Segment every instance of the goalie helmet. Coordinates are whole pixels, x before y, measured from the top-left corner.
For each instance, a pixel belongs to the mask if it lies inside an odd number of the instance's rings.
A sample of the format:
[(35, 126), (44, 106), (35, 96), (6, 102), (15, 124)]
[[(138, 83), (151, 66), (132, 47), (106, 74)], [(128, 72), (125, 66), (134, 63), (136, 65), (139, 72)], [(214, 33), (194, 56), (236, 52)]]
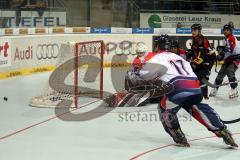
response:
[(139, 43), (136, 48), (136, 52), (138, 55), (141, 54), (145, 54), (146, 53), (148, 49), (146, 45), (142, 43)]
[(156, 46), (161, 50), (169, 50), (170, 48), (171, 43), (169, 39), (169, 37), (166, 33), (165, 35), (161, 35), (155, 39)]

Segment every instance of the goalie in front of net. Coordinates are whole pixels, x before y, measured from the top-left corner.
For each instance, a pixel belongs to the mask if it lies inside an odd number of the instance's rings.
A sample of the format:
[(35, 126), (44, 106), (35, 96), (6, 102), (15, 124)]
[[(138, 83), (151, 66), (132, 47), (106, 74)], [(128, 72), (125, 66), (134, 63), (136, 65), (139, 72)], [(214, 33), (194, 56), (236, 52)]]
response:
[[(190, 146), (181, 128), (178, 120), (177, 113), (181, 108), (185, 109), (189, 113), (198, 121), (207, 128), (207, 129), (223, 139), (226, 144), (234, 147), (238, 147), (231, 134), (223, 123), (216, 111), (207, 104), (201, 103), (203, 97), (201, 93), (200, 83), (191, 68), (190, 63), (174, 53), (168, 52), (169, 45), (168, 35), (161, 35), (157, 41), (158, 52), (145, 61), (142, 67), (131, 75), (131, 84), (128, 90), (118, 93), (107, 98), (105, 102), (114, 107), (125, 104), (132, 105), (138, 103), (142, 96), (151, 92), (151, 95), (159, 97), (158, 110), (161, 121), (165, 130), (173, 139), (178, 145), (188, 147)], [(165, 105), (170, 103), (173, 105)]]

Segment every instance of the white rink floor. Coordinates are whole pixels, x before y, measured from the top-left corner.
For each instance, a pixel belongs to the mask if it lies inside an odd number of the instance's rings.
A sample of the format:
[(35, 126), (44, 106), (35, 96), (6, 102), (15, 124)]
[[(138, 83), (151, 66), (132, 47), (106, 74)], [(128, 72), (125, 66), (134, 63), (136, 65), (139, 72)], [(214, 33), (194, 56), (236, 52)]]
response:
[[(99, 118), (88, 121), (64, 121), (56, 117), (53, 108), (34, 108), (28, 106), (29, 98), (39, 94), (47, 81), (49, 73), (45, 73), (31, 76), (24, 76), (0, 81), (0, 105), (1, 109), (0, 116), (0, 160), (14, 160), (18, 159), (23, 160), (73, 160), (77, 159), (84, 160), (146, 160), (200, 160), (204, 159), (219, 160), (239, 160), (240, 154), (240, 149), (230, 149), (223, 143), (221, 139), (217, 138), (210, 132), (189, 116), (186, 112), (181, 110), (179, 113), (182, 128), (191, 144), (190, 148), (175, 147), (171, 138), (165, 132), (160, 122), (153, 117), (157, 116), (156, 105), (152, 105), (142, 108), (119, 108)], [(240, 98), (232, 101), (228, 100), (227, 93), (230, 89), (229, 87), (222, 87), (217, 98), (212, 98), (204, 103), (209, 103), (220, 115), (225, 120), (229, 120), (240, 117)], [(239, 145), (240, 143), (240, 122), (227, 126), (234, 133), (234, 137)], [(93, 108), (97, 106), (99, 102), (90, 104), (72, 112), (77, 113), (85, 111), (89, 108)], [(112, 90), (111, 83), (105, 79), (105, 84), (108, 90)], [(3, 100), (4, 96), (8, 97), (8, 101)], [(215, 78), (215, 72), (214, 74), (211, 78)], [(237, 77), (240, 78), (239, 71)], [(82, 101), (82, 106), (86, 101)]]

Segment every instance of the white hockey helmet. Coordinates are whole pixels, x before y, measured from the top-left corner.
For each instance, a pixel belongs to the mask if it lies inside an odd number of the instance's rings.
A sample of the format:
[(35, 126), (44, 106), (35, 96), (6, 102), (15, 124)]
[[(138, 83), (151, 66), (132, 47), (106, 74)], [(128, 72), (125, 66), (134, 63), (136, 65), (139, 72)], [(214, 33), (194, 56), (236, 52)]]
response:
[(139, 43), (138, 45), (137, 43), (136, 49), (136, 53), (139, 54), (143, 54), (144, 53), (145, 54), (148, 50), (147, 46), (143, 43)]

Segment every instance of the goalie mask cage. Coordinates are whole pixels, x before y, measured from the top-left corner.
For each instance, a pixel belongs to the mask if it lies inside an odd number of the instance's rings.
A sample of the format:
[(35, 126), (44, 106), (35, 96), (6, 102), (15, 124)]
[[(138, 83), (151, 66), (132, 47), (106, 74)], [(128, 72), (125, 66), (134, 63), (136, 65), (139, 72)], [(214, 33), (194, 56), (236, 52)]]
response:
[[(57, 58), (56, 64), (56, 68), (50, 76), (49, 81), (40, 96), (35, 97), (30, 100), (30, 105), (36, 107), (55, 107), (64, 100), (69, 100), (73, 102), (70, 107), (78, 107), (78, 104), (82, 102), (80, 97), (86, 97), (103, 98), (103, 65), (104, 55), (105, 49), (103, 41), (90, 41), (86, 42), (82, 42), (62, 44), (60, 48), (59, 54)], [(69, 107), (64, 105), (60, 107)]]

